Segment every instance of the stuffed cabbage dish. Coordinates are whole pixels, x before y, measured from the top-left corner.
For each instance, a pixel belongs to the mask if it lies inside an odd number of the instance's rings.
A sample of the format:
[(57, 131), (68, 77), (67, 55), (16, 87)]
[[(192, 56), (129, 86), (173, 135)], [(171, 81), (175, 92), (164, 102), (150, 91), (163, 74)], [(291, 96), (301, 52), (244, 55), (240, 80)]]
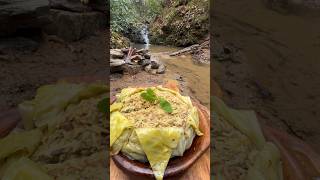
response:
[(120, 152), (129, 158), (143, 162), (149, 162), (156, 179), (162, 179), (166, 168), (170, 158), (176, 156), (183, 156), (183, 154), (191, 145), (196, 135), (201, 136), (202, 134), (199, 128), (199, 123), (198, 110), (192, 103), (189, 96), (183, 96), (178, 92), (172, 90), (161, 86), (156, 87), (140, 88), (128, 88), (122, 89), (121, 93), (116, 95), (117, 99), (110, 107), (111, 116), (110, 117), (110, 146), (112, 155)]

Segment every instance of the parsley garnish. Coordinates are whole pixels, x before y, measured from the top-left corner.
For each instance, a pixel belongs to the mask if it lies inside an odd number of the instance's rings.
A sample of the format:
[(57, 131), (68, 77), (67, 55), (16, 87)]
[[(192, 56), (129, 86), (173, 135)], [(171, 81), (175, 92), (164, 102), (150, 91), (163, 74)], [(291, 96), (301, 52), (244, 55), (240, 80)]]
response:
[(155, 101), (159, 102), (159, 104), (161, 108), (162, 109), (166, 112), (168, 113), (172, 113), (173, 111), (171, 104), (166, 100), (165, 99), (161, 97), (157, 97), (153, 90), (150, 88), (148, 88), (145, 92), (141, 93), (141, 97), (145, 100), (152, 103), (157, 102)]
[(172, 113), (173, 111), (170, 103), (166, 100), (162, 98), (160, 98), (159, 101), (160, 106), (164, 111), (168, 113)]
[(156, 101), (157, 99), (157, 97), (152, 89), (148, 88), (146, 91), (146, 92), (141, 93), (141, 97), (147, 101), (152, 102), (152, 103)]

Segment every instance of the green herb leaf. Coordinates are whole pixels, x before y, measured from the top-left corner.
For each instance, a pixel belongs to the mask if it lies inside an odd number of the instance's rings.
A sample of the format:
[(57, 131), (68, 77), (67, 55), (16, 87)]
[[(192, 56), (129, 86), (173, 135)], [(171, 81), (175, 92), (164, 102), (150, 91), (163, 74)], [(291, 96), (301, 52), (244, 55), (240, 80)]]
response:
[(159, 99), (160, 106), (164, 111), (168, 113), (172, 113), (173, 111), (171, 104), (166, 100), (162, 98)]
[(155, 102), (157, 99), (157, 97), (152, 89), (148, 88), (146, 91), (146, 92), (141, 93), (141, 97), (145, 100), (151, 102)]
[(97, 106), (100, 112), (104, 113), (108, 113), (109, 111), (109, 105), (108, 101), (109, 103), (109, 98), (106, 98), (102, 99), (102, 100), (98, 102)]
[(158, 101), (160, 106), (164, 111), (168, 113), (172, 113), (173, 112), (171, 104), (166, 100), (160, 97), (157, 97), (153, 90), (150, 88), (148, 88), (145, 92), (141, 93), (141, 97), (147, 101), (152, 102), (152, 103), (156, 101)]

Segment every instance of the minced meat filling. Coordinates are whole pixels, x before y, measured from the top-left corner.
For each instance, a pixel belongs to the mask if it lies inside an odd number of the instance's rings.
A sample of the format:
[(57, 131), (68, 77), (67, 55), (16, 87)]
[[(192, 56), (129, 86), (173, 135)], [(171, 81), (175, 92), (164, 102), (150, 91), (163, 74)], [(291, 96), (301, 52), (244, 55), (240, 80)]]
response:
[(186, 125), (187, 119), (190, 112), (190, 107), (185, 102), (175, 95), (170, 92), (166, 91), (162, 91), (155, 89), (154, 91), (157, 97), (161, 97), (168, 101), (171, 104), (173, 111), (172, 113), (168, 113), (161, 109), (159, 105), (155, 103), (151, 103), (145, 100), (140, 96), (141, 92), (139, 92), (127, 97), (123, 101), (123, 106), (120, 112), (127, 118), (133, 122), (136, 128), (147, 127), (153, 128), (158, 127), (185, 127)]
[[(104, 174), (107, 169), (103, 161), (107, 158), (101, 158), (100, 162), (96, 162), (100, 159), (96, 158), (93, 161), (91, 157), (96, 157), (97, 154), (107, 153), (105, 149), (108, 149), (107, 140), (109, 131), (105, 115), (98, 110), (97, 106), (98, 102), (106, 96), (105, 94), (97, 97), (83, 100), (77, 104), (69, 105), (63, 114), (62, 118), (59, 120), (55, 130), (49, 135), (45, 135), (42, 140), (42, 143), (32, 156), (31, 159), (41, 164), (46, 167), (50, 167), (47, 171), (50, 175), (58, 179), (65, 176), (77, 177), (80, 172), (83, 174), (90, 174), (90, 177), (79, 176), (82, 178), (70, 178), (73, 179), (95, 179), (98, 177), (104, 177)], [(81, 167), (88, 169), (85, 173), (80, 169), (78, 173), (72, 166)], [(87, 168), (91, 163), (94, 165), (92, 168)], [(99, 169), (100, 174), (96, 173)], [(60, 170), (63, 169), (64, 173)]]
[(253, 143), (249, 139), (249, 138), (235, 128), (225, 120), (222, 116), (218, 116), (214, 115), (215, 119), (210, 123), (212, 123), (211, 128), (212, 126), (211, 133), (212, 131), (211, 137), (213, 140), (211, 146), (212, 150), (215, 155), (210, 163), (214, 166), (212, 173), (216, 176), (218, 172), (222, 173), (225, 178), (229, 180), (244, 180), (248, 172), (249, 167), (253, 165), (254, 159), (258, 152)]

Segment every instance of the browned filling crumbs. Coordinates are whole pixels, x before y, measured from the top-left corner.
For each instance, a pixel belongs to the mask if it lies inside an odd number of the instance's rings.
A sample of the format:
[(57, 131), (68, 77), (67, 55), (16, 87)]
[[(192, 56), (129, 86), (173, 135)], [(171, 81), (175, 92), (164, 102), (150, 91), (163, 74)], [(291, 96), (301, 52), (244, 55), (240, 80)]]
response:
[(128, 97), (123, 100), (123, 107), (120, 112), (127, 118), (133, 122), (136, 128), (147, 127), (153, 128), (156, 127), (185, 127), (186, 125), (187, 119), (190, 112), (190, 107), (185, 102), (175, 95), (170, 92), (166, 91), (162, 91), (155, 89), (154, 91), (156, 95), (165, 99), (171, 104), (173, 111), (172, 113), (168, 113), (161, 109), (159, 105), (155, 103), (151, 103), (141, 98), (141, 92), (136, 93)]

